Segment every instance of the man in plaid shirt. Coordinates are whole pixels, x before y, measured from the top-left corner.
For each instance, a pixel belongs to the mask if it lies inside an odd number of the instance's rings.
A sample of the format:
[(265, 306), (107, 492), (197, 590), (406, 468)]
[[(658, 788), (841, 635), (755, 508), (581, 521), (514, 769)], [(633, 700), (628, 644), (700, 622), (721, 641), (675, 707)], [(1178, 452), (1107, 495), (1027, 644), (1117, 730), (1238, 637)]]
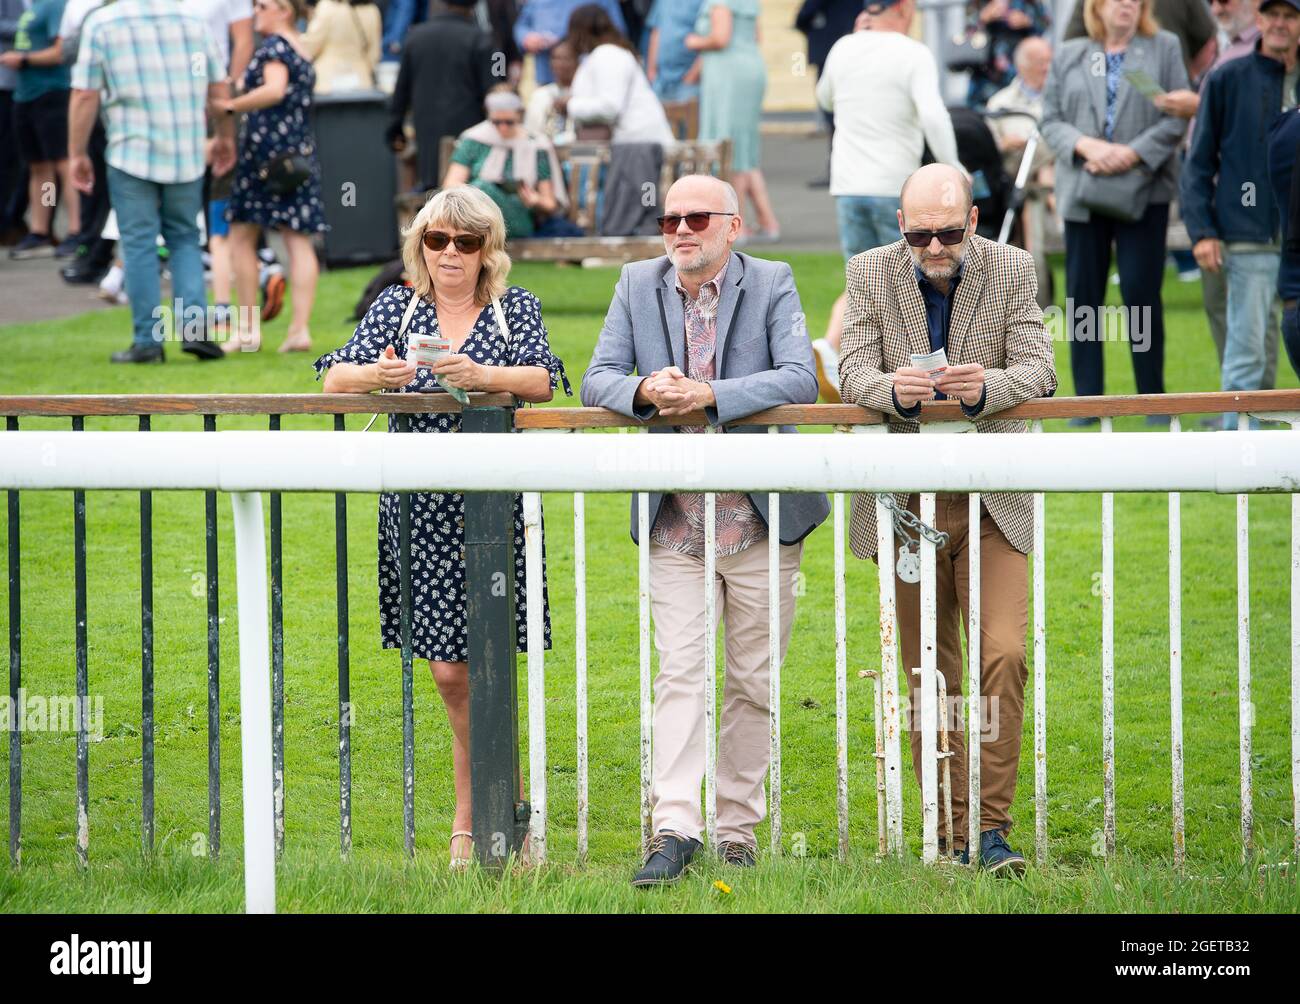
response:
[[(94, 185), (106, 183), (118, 218), (133, 325), (132, 347), (112, 355), (113, 363), (164, 362), (163, 341), (170, 331), (183, 338), (182, 349), (201, 358), (221, 358), (220, 346), (205, 339), (206, 295), (197, 221), (202, 208), (201, 189), (205, 158), (206, 116), (215, 101), (230, 97), (224, 61), (203, 17), (173, 0), (121, 0), (90, 13), (83, 26), (78, 59), (73, 71), (69, 125), (72, 180), (80, 192), (91, 193)], [(216, 115), (212, 159), (217, 174), (230, 170), (235, 159), (233, 121), (227, 115)], [(86, 147), (101, 104), (102, 94), (107, 136), (107, 179), (96, 179)], [(159, 309), (160, 289), (156, 242), (160, 233), (169, 250), (174, 302)]]

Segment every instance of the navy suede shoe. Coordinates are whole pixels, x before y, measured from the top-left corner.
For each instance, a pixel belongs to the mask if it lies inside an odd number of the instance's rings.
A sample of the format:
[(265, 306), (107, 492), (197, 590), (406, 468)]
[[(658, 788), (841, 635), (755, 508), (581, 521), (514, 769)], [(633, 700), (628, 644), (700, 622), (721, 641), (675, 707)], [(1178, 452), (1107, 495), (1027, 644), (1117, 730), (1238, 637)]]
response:
[(737, 841), (723, 841), (718, 844), (717, 852), (722, 863), (742, 867), (756, 867), (756, 849), (750, 845)]
[(645, 862), (632, 881), (634, 887), (643, 887), (672, 884), (680, 879), (694, 854), (701, 846), (701, 842), (666, 830), (654, 835), (649, 844)]
[(1013, 874), (1017, 876), (1023, 875), (1026, 867), (1025, 858), (1010, 847), (1001, 830), (993, 829), (980, 833), (980, 867), (993, 874)]

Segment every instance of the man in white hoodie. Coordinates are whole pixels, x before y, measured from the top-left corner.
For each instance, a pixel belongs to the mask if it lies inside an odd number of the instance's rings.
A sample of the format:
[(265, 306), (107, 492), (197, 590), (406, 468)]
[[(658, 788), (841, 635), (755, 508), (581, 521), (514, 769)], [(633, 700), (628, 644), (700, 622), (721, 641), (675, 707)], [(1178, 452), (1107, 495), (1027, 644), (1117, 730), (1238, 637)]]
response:
[[(930, 49), (907, 34), (915, 13), (915, 0), (869, 0), (854, 32), (839, 39), (830, 50), (818, 80), (815, 95), (820, 106), (833, 114), (836, 127), (832, 145), (830, 193), (835, 198), (841, 246), (846, 261), (858, 253), (898, 240), (898, 195), (905, 180), (920, 167), (925, 144), (938, 162), (960, 167), (953, 127), (940, 91), (937, 65)], [(844, 296), (834, 304), (826, 338), (814, 341), (823, 396), (838, 402), (837, 360)]]

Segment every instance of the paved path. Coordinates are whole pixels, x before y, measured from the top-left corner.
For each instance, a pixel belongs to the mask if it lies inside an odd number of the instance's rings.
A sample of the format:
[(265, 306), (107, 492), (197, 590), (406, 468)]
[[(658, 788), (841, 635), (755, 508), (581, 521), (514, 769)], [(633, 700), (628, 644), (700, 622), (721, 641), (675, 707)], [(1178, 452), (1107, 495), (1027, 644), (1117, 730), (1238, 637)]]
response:
[[(813, 135), (803, 126), (783, 123), (781, 131), (763, 135), (763, 162), (771, 197), (783, 230), (780, 250), (838, 250), (833, 202), (825, 189), (808, 189), (806, 181), (825, 172), (826, 137)], [(51, 259), (10, 261), (6, 249), (0, 249), (0, 325), (70, 317), (108, 305), (98, 298), (95, 286), (74, 286), (64, 283), (57, 272), (64, 262)], [(763, 244), (753, 250), (761, 254), (769, 249)]]

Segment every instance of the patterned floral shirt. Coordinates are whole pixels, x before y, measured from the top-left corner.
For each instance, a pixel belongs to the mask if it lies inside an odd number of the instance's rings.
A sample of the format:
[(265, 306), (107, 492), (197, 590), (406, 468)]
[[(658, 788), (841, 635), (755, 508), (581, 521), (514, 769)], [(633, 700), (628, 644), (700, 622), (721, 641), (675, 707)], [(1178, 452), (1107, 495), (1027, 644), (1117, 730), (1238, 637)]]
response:
[[(717, 313), (721, 289), (730, 258), (730, 254), (715, 276), (702, 285), (696, 298), (692, 298), (677, 280), (676, 287), (683, 302), (687, 353), (686, 377), (699, 382), (714, 379)], [(666, 494), (663, 499), (652, 533), (652, 540), (674, 551), (700, 557), (704, 556), (704, 496), (700, 494)], [(720, 557), (738, 553), (766, 537), (766, 526), (745, 493), (729, 492), (715, 495), (716, 519), (715, 555)], [(707, 432), (703, 427), (683, 426), (678, 431), (683, 434), (698, 434)]]

